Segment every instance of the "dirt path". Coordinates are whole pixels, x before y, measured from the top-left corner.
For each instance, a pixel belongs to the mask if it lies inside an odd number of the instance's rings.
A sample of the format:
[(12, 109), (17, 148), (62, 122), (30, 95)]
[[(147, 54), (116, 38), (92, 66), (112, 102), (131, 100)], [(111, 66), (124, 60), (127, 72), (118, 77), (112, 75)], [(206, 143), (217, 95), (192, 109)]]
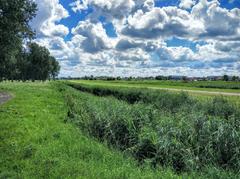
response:
[(219, 92), (209, 91), (193, 90), (181, 89), (167, 88), (151, 87), (149, 87), (147, 88), (154, 89), (166, 90), (173, 91), (181, 91), (193, 93), (199, 93), (206, 94), (219, 95), (234, 96), (240, 96), (240, 93), (236, 93), (224, 92)]
[[(173, 88), (157, 87), (150, 86), (146, 87), (148, 86), (141, 87), (143, 86), (129, 85), (107, 85), (109, 86), (122, 87), (126, 87), (143, 88), (163, 90), (173, 91), (182, 92), (180, 91), (186, 92), (200, 94), (218, 95), (229, 96), (240, 96), (240, 91), (239, 93), (237, 92), (229, 92), (213, 91), (196, 90), (186, 89), (181, 89)], [(101, 84), (95, 84), (98, 85), (103, 85)], [(87, 82), (86, 84), (88, 85)], [(82, 84), (84, 84), (83, 82)]]
[(0, 92), (0, 105), (6, 102), (12, 98), (13, 97), (9, 94), (5, 92)]

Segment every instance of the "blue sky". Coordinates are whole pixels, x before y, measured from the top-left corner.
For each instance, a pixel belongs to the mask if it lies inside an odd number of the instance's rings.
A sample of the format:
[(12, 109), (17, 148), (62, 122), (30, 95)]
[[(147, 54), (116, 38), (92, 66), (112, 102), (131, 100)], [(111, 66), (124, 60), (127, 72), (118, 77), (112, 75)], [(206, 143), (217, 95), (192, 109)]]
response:
[(131, 76), (180, 75), (196, 76), (219, 75), (225, 74), (234, 75), (240, 75), (240, 0), (128, 0), (35, 0), (38, 5), (38, 12), (37, 16), (32, 23), (32, 28), (36, 30), (37, 36), (36, 42), (48, 48), (53, 56), (57, 58), (61, 65), (61, 76), (82, 76), (86, 75)]
[[(59, 22), (61, 23), (70, 28), (71, 28), (75, 27), (78, 23), (80, 21), (84, 21), (91, 12), (93, 11), (91, 7), (78, 13), (73, 13), (75, 12), (71, 10), (71, 6), (69, 6), (70, 3), (68, 2), (74, 2), (74, 0), (60, 0), (59, 3), (62, 4), (65, 9), (67, 9), (70, 15), (68, 18), (64, 19), (63, 19)], [(229, 0), (219, 0), (221, 7), (229, 9), (238, 8), (236, 7), (240, 8), (240, 1), (236, 0), (233, 1)], [(156, 0), (155, 2), (155, 6), (157, 7), (172, 6), (176, 6), (178, 5), (180, 1), (178, 0)], [(113, 23), (106, 23), (105, 25), (104, 17), (100, 17), (99, 20), (104, 23), (104, 27), (109, 37), (116, 37), (116, 35), (114, 27), (112, 24)], [(177, 38), (177, 40), (173, 39), (173, 42), (169, 42), (175, 45), (180, 44), (180, 45), (184, 43), (184, 41), (180, 42)], [(68, 38), (65, 39), (68, 40), (71, 38), (71, 34), (69, 34)], [(188, 41), (187, 43), (183, 45), (188, 45), (189, 43)], [(191, 47), (193, 45), (192, 43)]]

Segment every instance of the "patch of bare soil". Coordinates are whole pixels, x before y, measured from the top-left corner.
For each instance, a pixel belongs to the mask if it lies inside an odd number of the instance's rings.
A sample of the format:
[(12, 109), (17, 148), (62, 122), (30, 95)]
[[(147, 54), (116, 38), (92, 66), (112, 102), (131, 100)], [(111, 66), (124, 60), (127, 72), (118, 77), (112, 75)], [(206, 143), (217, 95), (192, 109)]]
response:
[(5, 92), (0, 92), (0, 105), (6, 102), (12, 98), (13, 97), (9, 94)]

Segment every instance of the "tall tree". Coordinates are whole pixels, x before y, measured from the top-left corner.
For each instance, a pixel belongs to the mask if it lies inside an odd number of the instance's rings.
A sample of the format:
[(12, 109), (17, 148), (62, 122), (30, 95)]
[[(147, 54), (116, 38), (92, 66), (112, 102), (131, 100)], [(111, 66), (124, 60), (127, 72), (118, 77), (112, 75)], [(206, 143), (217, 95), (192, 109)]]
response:
[(22, 48), (22, 43), (23, 39), (28, 38), (32, 38), (34, 34), (32, 30), (29, 25), (30, 20), (36, 15), (37, 7), (35, 3), (31, 0), (0, 0), (0, 81), (4, 78), (14, 78), (14, 72), (15, 66), (17, 62), (16, 60), (16, 56)]
[(229, 81), (229, 76), (227, 75), (223, 75), (223, 80), (225, 81)]
[(30, 78), (29, 71), (30, 61), (28, 59), (28, 54), (24, 48), (23, 50), (19, 51), (17, 59), (15, 68), (15, 79), (18, 80), (26, 81), (27, 80)]
[(237, 76), (233, 76), (232, 79), (232, 81), (238, 81), (239, 79), (239, 77)]
[(60, 68), (59, 64), (54, 57), (50, 56), (50, 52), (44, 47), (39, 46), (37, 43), (31, 43), (29, 46), (28, 62), (29, 62), (28, 68), (27, 72), (28, 71), (30, 79), (35, 80), (43, 80), (43, 81), (51, 78), (55, 78), (58, 75)]
[(58, 75), (60, 70), (60, 67), (58, 62), (55, 58), (51, 56), (50, 59), (50, 78), (54, 79), (55, 81), (55, 79)]
[(48, 78), (50, 70), (50, 61), (49, 63), (50, 54), (48, 50), (44, 47), (42, 47), (35, 43), (29, 44), (30, 52), (28, 57), (29, 63), (30, 61), (29, 72), (32, 79), (33, 80), (45, 80)]

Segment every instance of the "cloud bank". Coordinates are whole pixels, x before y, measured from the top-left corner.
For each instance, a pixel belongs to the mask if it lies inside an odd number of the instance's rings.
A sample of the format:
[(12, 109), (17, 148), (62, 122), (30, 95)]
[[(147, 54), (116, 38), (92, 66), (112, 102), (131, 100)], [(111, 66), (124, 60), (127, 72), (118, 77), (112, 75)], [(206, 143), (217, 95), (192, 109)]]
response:
[[(36, 30), (37, 36), (36, 42), (47, 47), (50, 51), (59, 61), (62, 67), (61, 76), (105, 75), (114, 76), (132, 76), (177, 75), (201, 76), (212, 75), (221, 75), (225, 73), (236, 75), (240, 75), (240, 8), (235, 8), (229, 9), (222, 7), (218, 0), (181, 0), (177, 6), (158, 6), (154, 0), (76, 0), (64, 6), (57, 0), (34, 0), (38, 5), (38, 14), (31, 25)], [(70, 19), (72, 14), (85, 17), (71, 28), (61, 22), (64, 19)], [(115, 36), (108, 35), (108, 31), (113, 31)], [(111, 24), (111, 29), (106, 25)], [(66, 39), (67, 35), (71, 37)]]

